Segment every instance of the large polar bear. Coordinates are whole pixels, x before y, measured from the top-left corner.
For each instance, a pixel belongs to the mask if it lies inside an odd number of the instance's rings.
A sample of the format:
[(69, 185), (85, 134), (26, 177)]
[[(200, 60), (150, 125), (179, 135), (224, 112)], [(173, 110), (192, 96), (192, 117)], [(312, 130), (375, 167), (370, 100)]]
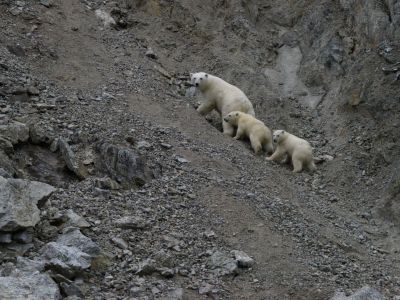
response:
[(273, 134), (273, 139), (277, 146), (275, 152), (271, 156), (266, 158), (267, 160), (276, 161), (280, 161), (286, 156), (286, 158), (292, 161), (293, 167), (293, 172), (299, 172), (305, 167), (312, 171), (316, 168), (313, 160), (312, 149), (311, 145), (307, 141), (287, 132), (283, 130), (276, 130)]
[[(254, 110), (252, 104), (243, 92), (238, 88), (215, 76), (203, 72), (199, 72), (190, 74), (191, 83), (200, 90), (202, 94), (205, 98), (205, 102), (200, 105), (196, 110), (202, 115), (206, 115), (214, 109), (218, 111), (222, 118), (232, 111), (239, 111), (247, 113), (253, 116), (255, 116)], [(223, 133), (233, 137), (234, 130), (233, 126), (229, 124), (222, 119)]]
[(268, 154), (272, 154), (273, 152), (272, 134), (270, 129), (261, 121), (257, 119), (253, 116), (239, 111), (233, 111), (228, 114), (224, 117), (224, 121), (237, 128), (235, 139), (240, 139), (244, 135), (249, 138), (253, 149), (256, 155), (263, 149), (266, 150)]

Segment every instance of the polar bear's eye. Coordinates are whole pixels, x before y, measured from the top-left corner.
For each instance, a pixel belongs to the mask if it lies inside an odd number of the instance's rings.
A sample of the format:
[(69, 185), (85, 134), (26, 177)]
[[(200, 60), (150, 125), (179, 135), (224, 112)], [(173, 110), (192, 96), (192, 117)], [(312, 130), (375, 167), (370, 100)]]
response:
[(200, 78), (200, 80), (203, 80), (203, 78)]

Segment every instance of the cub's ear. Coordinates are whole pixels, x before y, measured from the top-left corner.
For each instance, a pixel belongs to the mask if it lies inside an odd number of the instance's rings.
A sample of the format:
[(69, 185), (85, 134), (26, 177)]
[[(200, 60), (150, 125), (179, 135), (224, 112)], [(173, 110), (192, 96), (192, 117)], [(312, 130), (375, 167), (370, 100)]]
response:
[(205, 74), (205, 77), (208, 78), (208, 74)]

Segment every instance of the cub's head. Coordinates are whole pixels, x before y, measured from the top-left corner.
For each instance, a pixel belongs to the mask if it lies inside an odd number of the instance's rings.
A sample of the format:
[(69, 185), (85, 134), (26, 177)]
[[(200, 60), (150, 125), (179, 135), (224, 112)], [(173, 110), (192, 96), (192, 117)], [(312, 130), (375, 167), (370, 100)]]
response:
[(242, 113), (243, 112), (236, 111), (232, 111), (224, 117), (224, 121), (232, 125), (237, 125), (238, 121), (239, 118)]
[(205, 85), (209, 77), (209, 76), (207, 73), (203, 72), (199, 72), (197, 73), (190, 73), (190, 77), (192, 85), (198, 88), (200, 88)]
[(282, 141), (285, 137), (286, 136), (286, 132), (283, 130), (275, 130), (273, 133), (273, 141), (274, 143), (278, 143)]

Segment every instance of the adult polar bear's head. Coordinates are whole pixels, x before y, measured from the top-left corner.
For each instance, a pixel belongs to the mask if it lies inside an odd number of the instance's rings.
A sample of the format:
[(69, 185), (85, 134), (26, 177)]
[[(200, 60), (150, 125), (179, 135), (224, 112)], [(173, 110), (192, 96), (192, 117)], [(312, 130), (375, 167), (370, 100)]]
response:
[(193, 85), (196, 87), (201, 89), (201, 88), (205, 86), (209, 77), (209, 76), (207, 73), (203, 72), (199, 72), (197, 73), (190, 73), (190, 77), (192, 85)]
[(285, 131), (283, 130), (275, 130), (273, 133), (273, 142), (275, 143), (279, 143), (287, 136)]

